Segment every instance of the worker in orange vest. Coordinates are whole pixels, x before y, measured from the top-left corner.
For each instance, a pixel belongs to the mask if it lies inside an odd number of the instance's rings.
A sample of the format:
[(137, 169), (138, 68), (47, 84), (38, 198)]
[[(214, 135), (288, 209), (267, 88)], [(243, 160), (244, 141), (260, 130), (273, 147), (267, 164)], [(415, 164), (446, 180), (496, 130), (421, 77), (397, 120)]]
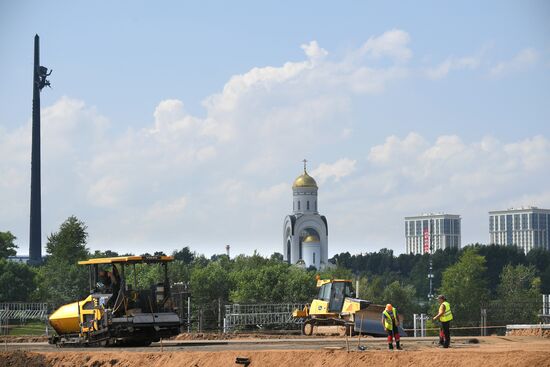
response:
[(382, 314), (382, 323), (388, 335), (388, 346), (390, 350), (393, 350), (393, 339), (395, 336), (396, 347), (399, 351), (402, 349), (400, 345), (400, 335), (398, 330), (399, 322), (397, 311), (391, 304), (387, 304)]

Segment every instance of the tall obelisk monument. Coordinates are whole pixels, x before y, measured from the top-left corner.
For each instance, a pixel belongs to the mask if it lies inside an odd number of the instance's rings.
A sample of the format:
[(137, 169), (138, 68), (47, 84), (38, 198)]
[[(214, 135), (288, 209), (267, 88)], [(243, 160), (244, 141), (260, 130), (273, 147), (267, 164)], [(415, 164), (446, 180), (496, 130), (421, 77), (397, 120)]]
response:
[(31, 187), (30, 210), (29, 263), (32, 264), (40, 264), (42, 260), (41, 247), (41, 184), (40, 131), (41, 124), (40, 121), (40, 91), (46, 86), (51, 86), (47, 78), (51, 74), (51, 70), (48, 74), (48, 69), (40, 65), (39, 56), (39, 36), (35, 34), (34, 43), (33, 95), (32, 116), (32, 142), (31, 165)]

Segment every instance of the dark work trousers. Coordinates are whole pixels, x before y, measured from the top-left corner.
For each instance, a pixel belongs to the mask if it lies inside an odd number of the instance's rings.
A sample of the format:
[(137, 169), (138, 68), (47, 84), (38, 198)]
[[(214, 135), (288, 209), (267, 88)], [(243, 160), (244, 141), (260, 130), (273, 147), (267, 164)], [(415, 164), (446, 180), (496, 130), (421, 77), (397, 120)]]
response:
[(450, 343), (450, 321), (446, 321), (448, 322), (441, 322), (440, 335), (439, 334), (440, 341), (439, 339), (439, 344), (444, 346), (445, 347), (449, 347)]
[(398, 342), (400, 341), (400, 335), (397, 327), (394, 322), (393, 326), (393, 330), (386, 329), (386, 331), (388, 335), (387, 339), (389, 344), (393, 342), (393, 338), (395, 338), (395, 341)]

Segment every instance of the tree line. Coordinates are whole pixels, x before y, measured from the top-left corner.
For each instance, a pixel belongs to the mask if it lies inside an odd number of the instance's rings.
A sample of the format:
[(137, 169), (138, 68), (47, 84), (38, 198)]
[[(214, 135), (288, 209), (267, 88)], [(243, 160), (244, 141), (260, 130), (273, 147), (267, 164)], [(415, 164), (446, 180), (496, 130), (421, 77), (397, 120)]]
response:
[[(474, 244), (460, 249), (439, 250), (432, 255), (393, 254), (393, 250), (383, 249), (375, 252), (353, 255), (347, 252), (336, 255), (329, 261), (333, 266), (319, 273), (313, 268), (305, 269), (285, 263), (281, 254), (277, 253), (265, 258), (256, 253), (250, 256), (240, 255), (230, 259), (224, 254), (206, 257), (193, 251), (187, 246), (172, 252), (175, 260), (169, 267), (169, 275), (172, 282), (185, 282), (191, 291), (194, 308), (200, 307), (207, 312), (212, 320), (217, 320), (218, 305), (229, 303), (308, 303), (316, 296), (315, 276), (352, 279), (357, 280), (359, 297), (377, 303), (392, 303), (410, 320), (412, 313), (435, 312), (436, 303), (427, 299), (429, 291), (428, 272), (430, 257), (433, 265), (433, 292), (445, 294), (451, 302), (456, 319), (465, 323), (478, 321), (481, 307), (489, 308), (491, 322), (536, 322), (542, 293), (550, 293), (550, 252), (535, 248), (526, 255), (517, 247)], [(9, 232), (0, 232), (0, 302), (29, 301), (49, 302), (55, 307), (85, 297), (89, 290), (87, 269), (76, 262), (89, 258), (119, 256), (112, 250), (90, 252), (87, 247), (88, 235), (86, 224), (72, 215), (53, 233), (47, 237), (46, 256), (43, 265), (35, 267), (5, 260), (16, 253), (15, 236)], [(142, 267), (138, 278), (140, 285), (147, 287), (160, 277), (160, 267)]]

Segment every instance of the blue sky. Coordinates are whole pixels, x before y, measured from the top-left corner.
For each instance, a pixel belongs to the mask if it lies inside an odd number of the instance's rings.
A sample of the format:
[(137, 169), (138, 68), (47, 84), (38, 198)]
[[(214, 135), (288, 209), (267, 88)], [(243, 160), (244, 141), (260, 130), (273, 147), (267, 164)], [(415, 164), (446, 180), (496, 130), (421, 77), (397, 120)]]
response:
[(489, 210), (525, 205), (550, 206), (550, 189), (542, 183), (548, 182), (550, 71), (550, 6), (546, 1), (488, 2), (385, 2), (195, 2), (57, 2), (47, 5), (33, 1), (0, 3), (0, 69), (4, 71), (0, 99), (0, 172), (4, 172), (0, 194), (0, 230), (10, 230), (17, 236), (24, 254), (28, 236), (32, 49), (34, 33), (41, 35), (41, 63), (53, 69), (52, 88), (43, 91), (43, 238), (72, 213), (88, 223), (91, 248), (148, 251), (153, 247), (169, 250), (186, 245), (204, 254), (220, 253), (228, 242), (239, 253), (282, 251), (282, 219), (291, 210), (291, 182), (300, 173), (300, 161), (306, 156), (320, 186), (320, 211), (328, 217), (331, 230), (328, 253), (373, 251), (383, 247), (404, 251), (403, 216), (439, 210), (463, 215), (463, 243), (488, 241), (487, 214)]

